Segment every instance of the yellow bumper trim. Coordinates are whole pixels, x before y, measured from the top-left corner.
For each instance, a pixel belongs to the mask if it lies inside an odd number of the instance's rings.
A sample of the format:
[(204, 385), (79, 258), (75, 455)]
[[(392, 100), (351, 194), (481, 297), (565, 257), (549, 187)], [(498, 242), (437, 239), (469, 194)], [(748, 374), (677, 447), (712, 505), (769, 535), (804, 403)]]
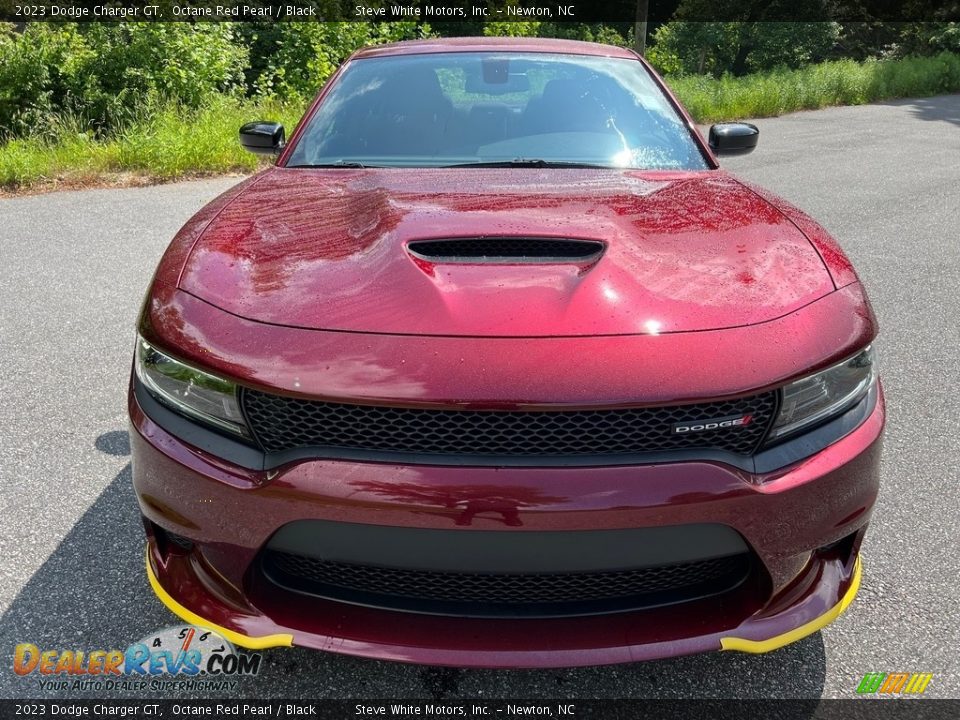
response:
[(859, 589), (862, 575), (861, 560), (857, 557), (850, 586), (840, 601), (828, 611), (820, 616), (791, 631), (778, 635), (766, 640), (757, 641), (733, 637), (721, 637), (721, 650), (732, 650), (755, 654), (770, 652), (797, 641), (821, 629), (838, 618), (853, 601)]
[(292, 646), (293, 635), (289, 634), (276, 634), (257, 637), (248, 636), (215, 624), (192, 612), (177, 602), (160, 584), (150, 563), (148, 550), (146, 561), (146, 568), (148, 579), (153, 590), (162, 603), (177, 616), (191, 624), (205, 628), (215, 632), (235, 645), (250, 649), (258, 650), (276, 647), (288, 647)]

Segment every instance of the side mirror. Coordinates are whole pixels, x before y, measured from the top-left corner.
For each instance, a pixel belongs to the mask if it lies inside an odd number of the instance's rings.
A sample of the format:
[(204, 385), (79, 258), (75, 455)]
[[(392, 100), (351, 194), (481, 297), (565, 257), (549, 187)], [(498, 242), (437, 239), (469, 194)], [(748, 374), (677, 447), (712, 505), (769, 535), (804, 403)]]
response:
[(748, 154), (756, 148), (758, 142), (759, 130), (755, 125), (747, 123), (731, 122), (712, 125), (709, 131), (709, 146), (716, 156), (728, 156)]
[(247, 150), (257, 154), (269, 155), (278, 154), (283, 148), (285, 144), (285, 131), (283, 125), (272, 122), (258, 121), (245, 124), (239, 129), (239, 142)]

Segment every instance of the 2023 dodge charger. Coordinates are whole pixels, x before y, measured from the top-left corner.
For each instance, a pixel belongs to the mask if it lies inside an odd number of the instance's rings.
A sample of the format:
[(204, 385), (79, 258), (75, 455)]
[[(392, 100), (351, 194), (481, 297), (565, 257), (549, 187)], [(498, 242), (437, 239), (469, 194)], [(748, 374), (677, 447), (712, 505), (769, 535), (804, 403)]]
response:
[(184, 225), (162, 259), (142, 310), (129, 398), (136, 488), (148, 536), (147, 569), (154, 590), (175, 613), (251, 649), (290, 644), (370, 657), (459, 666), (564, 666), (621, 662), (714, 650), (767, 651), (814, 632), (838, 616), (855, 595), (860, 577), (859, 550), (876, 495), (884, 406), (872, 348), (877, 324), (858, 278), (836, 243), (802, 211), (719, 170), (715, 155), (750, 151), (758, 140), (755, 126), (714, 125), (707, 144), (654, 72), (630, 50), (569, 41), (463, 39), (402, 43), (359, 51), (328, 82), (287, 144), (280, 125), (254, 122), (240, 130), (244, 146), (278, 156), (275, 165), (221, 195)]

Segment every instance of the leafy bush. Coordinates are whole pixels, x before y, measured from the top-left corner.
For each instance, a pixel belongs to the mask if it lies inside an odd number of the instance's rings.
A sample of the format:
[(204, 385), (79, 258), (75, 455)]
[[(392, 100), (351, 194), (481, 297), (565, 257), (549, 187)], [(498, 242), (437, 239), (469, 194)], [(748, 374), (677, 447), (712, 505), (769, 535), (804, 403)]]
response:
[(956, 22), (928, 23), (920, 22), (909, 24), (901, 31), (899, 41), (895, 48), (901, 56), (914, 54), (921, 55), (943, 52), (949, 52), (960, 53), (960, 23)]
[(751, 73), (782, 66), (798, 68), (823, 60), (835, 45), (839, 36), (840, 24), (833, 22), (767, 22), (753, 24), (740, 31), (740, 42), (748, 44), (750, 49), (746, 61), (746, 67)]
[(769, 70), (779, 66), (795, 68), (824, 59), (836, 43), (841, 27), (835, 22), (697, 22), (675, 21), (660, 26), (654, 34), (654, 45), (650, 59), (661, 71), (670, 73), (699, 74), (708, 73), (718, 77), (727, 71), (739, 74)]
[(373, 23), (343, 22), (314, 23), (310, 22), (281, 22), (264, 26), (248, 24), (241, 26), (240, 33), (244, 42), (249, 45), (252, 62), (247, 73), (247, 85), (252, 92), (261, 96), (300, 100), (311, 97), (318, 91), (343, 60), (360, 47), (420, 37), (429, 33), (429, 26), (418, 26), (412, 22)]
[(594, 42), (626, 47), (632, 46), (632, 32), (633, 28), (630, 28), (630, 32), (626, 36), (622, 34), (616, 29), (607, 25), (598, 25), (592, 32)]
[(648, 50), (646, 57), (658, 71), (664, 74), (720, 74), (732, 63), (736, 33), (736, 24), (715, 22), (706, 23), (677, 21), (666, 23), (658, 28), (653, 35), (653, 46)]
[(243, 70), (248, 61), (248, 49), (234, 43), (233, 31), (228, 23), (108, 23), (64, 24), (30, 23), (20, 35), (6, 27), (0, 33), (0, 127), (6, 136), (56, 134), (65, 117), (73, 117), (97, 134), (124, 125), (153, 106), (175, 101), (188, 108), (198, 108), (214, 95), (235, 93), (242, 90)]
[(483, 29), (484, 36), (499, 37), (538, 37), (542, 23), (538, 21), (492, 21), (484, 24)]
[[(631, 44), (626, 34), (628, 33), (627, 26), (633, 27), (630, 23), (625, 24), (621, 23), (615, 26), (603, 24), (568, 23), (562, 22), (558, 23), (540, 22), (538, 30), (539, 37), (560, 38), (602, 43), (619, 46), (627, 46)], [(623, 34), (618, 28), (624, 28)]]
[(53, 120), (53, 116), (66, 108), (79, 106), (96, 85), (96, 80), (89, 75), (88, 68), (95, 56), (75, 25), (69, 24), (57, 27), (42, 23), (30, 23), (22, 34), (14, 34), (12, 25), (0, 25), (0, 137), (46, 131)]
[(243, 91), (243, 70), (249, 62), (249, 49), (235, 42), (234, 29), (230, 23), (201, 23), (172, 22), (168, 23), (89, 23), (80, 28), (89, 46), (95, 50), (95, 58), (88, 70), (99, 82), (101, 91), (108, 96), (124, 95), (133, 104), (155, 97), (165, 101), (174, 100), (189, 108), (199, 107), (209, 98), (217, 94), (234, 94)]

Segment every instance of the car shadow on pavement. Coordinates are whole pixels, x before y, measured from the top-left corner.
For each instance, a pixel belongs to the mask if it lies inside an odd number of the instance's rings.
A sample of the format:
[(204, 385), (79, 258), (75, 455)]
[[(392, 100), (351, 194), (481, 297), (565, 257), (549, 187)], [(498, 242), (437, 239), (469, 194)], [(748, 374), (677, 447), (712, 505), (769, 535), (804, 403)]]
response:
[[(721, 653), (626, 665), (554, 670), (459, 670), (366, 660), (294, 648), (265, 651), (259, 676), (244, 678), (230, 696), (257, 698), (414, 698), (432, 700), (515, 698), (765, 698), (772, 697), (821, 698), (825, 677), (825, 651), (820, 633), (771, 654), (757, 656)], [(58, 696), (81, 697), (87, 694), (73, 690), (51, 692), (40, 689), (36, 673), (22, 678), (13, 673), (11, 661), (15, 644), (29, 642), (43, 649), (117, 650), (177, 621), (155, 597), (146, 580), (143, 563), (143, 532), (128, 463), (114, 478), (18, 594), (0, 620), (0, 650), (7, 659), (0, 668), (0, 697), (14, 698)], [(97, 447), (112, 455), (128, 454), (126, 433), (117, 430), (97, 438)], [(796, 704), (797, 718), (810, 716), (809, 703)], [(116, 696), (135, 696), (130, 691)]]
[(924, 98), (917, 98), (902, 100), (887, 101), (879, 104), (896, 107), (906, 107), (916, 119), (931, 121), (943, 121), (960, 126), (960, 94), (953, 94)]

